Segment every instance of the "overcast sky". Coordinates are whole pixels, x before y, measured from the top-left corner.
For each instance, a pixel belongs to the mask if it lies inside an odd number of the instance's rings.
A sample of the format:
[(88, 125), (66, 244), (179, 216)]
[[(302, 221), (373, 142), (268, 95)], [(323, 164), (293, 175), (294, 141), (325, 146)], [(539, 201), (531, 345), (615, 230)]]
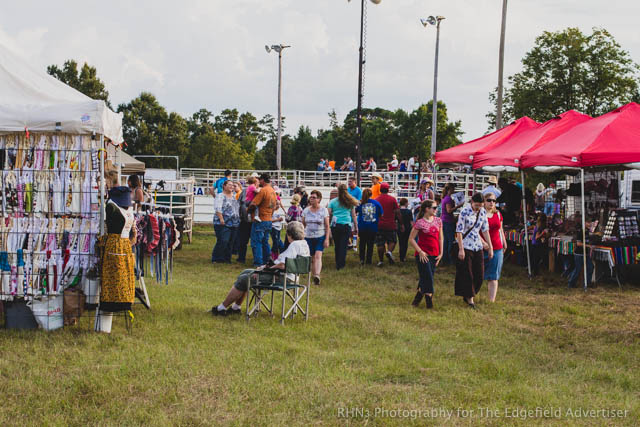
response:
[[(143, 91), (152, 92), (167, 109), (188, 116), (202, 107), (217, 113), (224, 108), (236, 108), (259, 116), (277, 113), (277, 54), (266, 54), (263, 45), (281, 43), (293, 45), (284, 54), (283, 114), (287, 117), (287, 131), (293, 134), (302, 123), (315, 130), (328, 127), (327, 113), (334, 108), (341, 119), (357, 102), (357, 55), (359, 28), (359, 0), (242, 0), (66, 1), (48, 2), (23, 0), (3, 3), (0, 19), (0, 43), (18, 52), (44, 70), (49, 63), (61, 64), (69, 57), (96, 66), (100, 78), (105, 82), (113, 104), (127, 102)], [(435, 43), (435, 28), (422, 28), (418, 19), (432, 14), (445, 15), (441, 30), (438, 94), (448, 107), (450, 119), (461, 120), (466, 141), (482, 135), (487, 129), (488, 94), (497, 84), (497, 65), (502, 0), (382, 0), (380, 5), (368, 4), (368, 22), (365, 106), (412, 110), (432, 98)], [(594, 25), (607, 28), (636, 62), (640, 62), (640, 0), (510, 0), (508, 10), (505, 77), (520, 70), (520, 60), (543, 30), (556, 31), (573, 25), (588, 33)]]

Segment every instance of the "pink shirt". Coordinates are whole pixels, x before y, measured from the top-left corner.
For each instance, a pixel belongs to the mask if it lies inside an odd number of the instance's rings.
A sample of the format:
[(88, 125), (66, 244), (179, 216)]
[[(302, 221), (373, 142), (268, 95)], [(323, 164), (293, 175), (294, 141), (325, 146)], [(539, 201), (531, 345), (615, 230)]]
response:
[(257, 187), (253, 184), (252, 184), (247, 187), (246, 196), (246, 202), (251, 202), (255, 198), (256, 192)]

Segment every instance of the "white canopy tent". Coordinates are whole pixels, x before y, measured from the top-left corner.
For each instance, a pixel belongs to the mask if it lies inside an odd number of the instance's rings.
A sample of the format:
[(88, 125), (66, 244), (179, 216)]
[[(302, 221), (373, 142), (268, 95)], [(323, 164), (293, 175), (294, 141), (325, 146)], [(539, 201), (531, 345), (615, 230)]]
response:
[(58, 131), (74, 134), (89, 134), (94, 133), (103, 135), (118, 145), (123, 141), (122, 124), (122, 115), (111, 111), (102, 100), (94, 100), (49, 75), (43, 70), (37, 70), (26, 61), (0, 44), (0, 132), (37, 131)]

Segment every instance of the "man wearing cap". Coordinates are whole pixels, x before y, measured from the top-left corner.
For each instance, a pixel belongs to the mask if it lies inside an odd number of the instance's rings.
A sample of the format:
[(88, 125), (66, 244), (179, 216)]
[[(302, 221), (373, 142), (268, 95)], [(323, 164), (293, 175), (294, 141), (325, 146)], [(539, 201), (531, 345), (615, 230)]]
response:
[(254, 260), (254, 266), (260, 266), (265, 265), (270, 255), (269, 239), (271, 228), (271, 223), (273, 212), (276, 206), (276, 195), (274, 190), (270, 184), (270, 177), (266, 172), (259, 177), (260, 191), (254, 198), (249, 207), (249, 212), (254, 212), (257, 208), (259, 221), (253, 221), (251, 232), (251, 244)]
[(379, 220), (378, 229), (376, 236), (376, 244), (378, 249), (379, 261), (378, 266), (382, 267), (385, 253), (391, 265), (395, 263), (392, 253), (395, 247), (397, 240), (396, 233), (397, 227), (396, 223), (400, 223), (400, 232), (404, 231), (400, 209), (396, 199), (388, 194), (389, 190), (389, 183), (383, 182), (379, 184), (381, 195), (375, 199), (381, 205), (383, 212)]
[(382, 177), (379, 173), (375, 172), (371, 175), (372, 183), (372, 185), (371, 189), (372, 193), (372, 199), (377, 199), (377, 198), (381, 193), (380, 189), (380, 185), (382, 182)]

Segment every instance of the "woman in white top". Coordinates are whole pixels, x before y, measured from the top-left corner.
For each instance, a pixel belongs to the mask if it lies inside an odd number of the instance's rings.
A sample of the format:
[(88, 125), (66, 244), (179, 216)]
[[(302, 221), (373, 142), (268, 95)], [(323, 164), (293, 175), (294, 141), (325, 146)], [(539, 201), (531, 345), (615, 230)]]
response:
[[(260, 281), (266, 280), (267, 284), (273, 280), (271, 276), (262, 275), (254, 269), (247, 269), (240, 274), (224, 301), (218, 306), (212, 307), (212, 315), (241, 314), (241, 305), (247, 293), (249, 279), (253, 276), (253, 280), (257, 279)], [(285, 262), (287, 258), (295, 258), (299, 256), (309, 256), (309, 247), (304, 239), (305, 235), (303, 226), (300, 222), (294, 221), (287, 225), (287, 237), (289, 244), (288, 248), (275, 260), (272, 268), (285, 270)], [(295, 276), (291, 274), (287, 274), (287, 279), (292, 281), (295, 280)], [(262, 269), (261, 266), (258, 271)]]
[(308, 197), (309, 206), (303, 212), (302, 217), (302, 221), (305, 227), (305, 240), (307, 241), (312, 259), (312, 264), (311, 268), (314, 284), (320, 285), (320, 275), (322, 268), (322, 258), (323, 250), (329, 246), (329, 240), (331, 236), (329, 221), (329, 214), (327, 209), (320, 206), (322, 195), (318, 190), (313, 190)]

